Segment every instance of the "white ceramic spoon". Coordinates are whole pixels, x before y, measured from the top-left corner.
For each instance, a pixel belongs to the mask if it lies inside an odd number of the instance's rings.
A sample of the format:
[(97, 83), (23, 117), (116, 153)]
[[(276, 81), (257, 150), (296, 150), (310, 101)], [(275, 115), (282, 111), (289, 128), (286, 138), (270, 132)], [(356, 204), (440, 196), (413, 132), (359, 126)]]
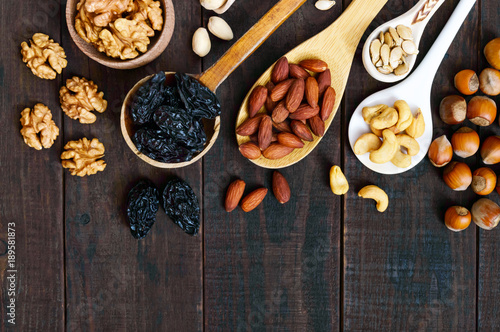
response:
[(381, 32), (387, 32), (390, 27), (396, 28), (399, 25), (403, 25), (411, 28), (413, 32), (413, 40), (418, 49), (420, 41), (426, 26), (430, 19), (445, 1), (446, 0), (420, 0), (413, 8), (396, 18), (380, 26), (371, 33), (365, 42), (362, 53), (362, 59), (365, 68), (370, 75), (377, 80), (388, 83), (391, 83), (399, 81), (405, 78), (412, 70), (415, 64), (418, 55), (410, 55), (406, 58), (409, 68), (408, 72), (406, 74), (398, 76), (394, 74), (383, 74), (379, 72), (371, 60), (370, 51), (370, 46), (373, 40), (378, 38)]
[(362, 155), (357, 155), (358, 159), (367, 167), (376, 172), (383, 174), (396, 174), (404, 172), (416, 166), (425, 156), (432, 141), (433, 129), (430, 98), (432, 84), (436, 73), (450, 45), (471, 9), (477, 0), (461, 0), (458, 4), (450, 18), (424, 59), (419, 66), (408, 79), (394, 86), (376, 93), (363, 100), (353, 113), (349, 126), (348, 133), (351, 148), (361, 135), (370, 131), (369, 125), (366, 124), (362, 116), (362, 108), (366, 106), (371, 106), (379, 104), (384, 104), (392, 106), (395, 101), (401, 99), (407, 101), (414, 114), (419, 107), (425, 119), (425, 133), (417, 140), (420, 146), (420, 151), (417, 155), (412, 157), (411, 165), (407, 168), (398, 168), (390, 162), (383, 164), (377, 164), (370, 161), (369, 157), (369, 153)]

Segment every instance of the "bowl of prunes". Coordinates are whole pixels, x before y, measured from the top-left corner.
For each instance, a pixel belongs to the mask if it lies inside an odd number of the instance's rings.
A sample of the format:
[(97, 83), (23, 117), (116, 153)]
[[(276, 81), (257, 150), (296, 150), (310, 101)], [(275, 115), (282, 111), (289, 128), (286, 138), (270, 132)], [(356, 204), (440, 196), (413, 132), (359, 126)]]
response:
[(128, 146), (139, 158), (153, 166), (161, 168), (180, 168), (194, 163), (203, 157), (214, 143), (219, 133), (221, 108), (220, 103), (214, 93), (204, 86), (193, 77), (187, 74), (170, 72), (160, 72), (142, 79), (131, 89), (125, 98), (121, 111), (121, 126), (122, 134)]

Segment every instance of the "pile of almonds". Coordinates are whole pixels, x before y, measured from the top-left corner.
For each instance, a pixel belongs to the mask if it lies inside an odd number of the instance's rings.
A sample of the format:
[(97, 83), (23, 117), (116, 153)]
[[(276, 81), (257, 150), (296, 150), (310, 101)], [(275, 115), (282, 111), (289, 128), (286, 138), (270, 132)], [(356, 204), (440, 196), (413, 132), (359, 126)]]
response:
[[(289, 64), (286, 57), (282, 57), (276, 63), (271, 74), (271, 81), (264, 86), (260, 85), (254, 88), (249, 97), (248, 108), (248, 118), (236, 129), (236, 133), (241, 136), (248, 136), (249, 141), (240, 145), (239, 149), (243, 156), (249, 159), (259, 159), (262, 154), (265, 158), (273, 160), (285, 157), (296, 149), (304, 147), (304, 141), (314, 141), (314, 136), (323, 137), (325, 130), (325, 122), (332, 114), (337, 94), (331, 85), (331, 73), (326, 62), (319, 59), (305, 59), (298, 64)], [(311, 73), (319, 73), (315, 76), (311, 76)]]
[(372, 41), (370, 45), (370, 54), (372, 62), (380, 73), (388, 75), (392, 73), (399, 76), (405, 74), (409, 71), (409, 67), (405, 58), (410, 55), (418, 54), (418, 49), (416, 45), (413, 41), (412, 29), (403, 25), (398, 25), (396, 28), (390, 27), (387, 32), (380, 32), (380, 36)]

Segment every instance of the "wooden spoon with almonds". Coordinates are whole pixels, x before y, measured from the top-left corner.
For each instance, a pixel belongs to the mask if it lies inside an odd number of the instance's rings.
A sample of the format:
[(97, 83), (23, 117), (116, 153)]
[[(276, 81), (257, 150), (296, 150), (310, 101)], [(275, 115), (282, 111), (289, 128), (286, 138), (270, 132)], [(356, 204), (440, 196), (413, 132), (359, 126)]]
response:
[[(325, 131), (329, 128), (342, 99), (357, 46), (363, 34), (371, 22), (388, 0), (354, 0), (338, 19), (323, 31), (296, 47), (285, 55), (289, 62), (296, 64), (307, 59), (319, 59), (326, 62), (331, 72), (331, 85), (337, 93), (332, 113), (324, 123)], [(315, 135), (313, 140), (304, 142), (303, 148), (297, 148), (282, 158), (271, 160), (262, 156), (251, 161), (257, 165), (265, 168), (276, 169), (286, 167), (296, 163), (308, 155), (317, 145), (322, 138)], [(265, 85), (269, 82), (274, 65), (262, 74), (244, 99), (238, 114), (236, 124), (237, 129), (248, 117), (249, 97), (254, 88), (259, 85)], [(250, 140), (249, 136), (236, 135), (238, 145), (244, 144)]]

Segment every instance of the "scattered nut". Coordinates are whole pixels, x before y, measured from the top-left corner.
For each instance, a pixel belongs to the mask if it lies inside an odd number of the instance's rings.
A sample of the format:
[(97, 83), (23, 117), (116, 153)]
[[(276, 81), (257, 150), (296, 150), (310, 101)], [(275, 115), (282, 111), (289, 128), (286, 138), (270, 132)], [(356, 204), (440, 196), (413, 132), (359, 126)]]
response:
[(485, 46), (484, 51), (485, 56), (489, 64), (493, 67), (498, 70), (500, 70), (500, 38), (496, 38), (492, 40)]
[(62, 164), (63, 168), (69, 168), (71, 175), (75, 176), (76, 175), (82, 177), (86, 175), (90, 175), (95, 174), (99, 171), (103, 171), (107, 164), (100, 158), (104, 157), (104, 153), (105, 149), (103, 143), (102, 145), (96, 137), (90, 141), (85, 137), (77, 141), (69, 141), (64, 147), (65, 151), (61, 154)]
[(463, 97), (456, 95), (451, 95), (442, 99), (439, 112), (441, 120), (445, 123), (451, 125), (460, 124), (465, 120), (467, 112), (467, 103)]
[(471, 156), (475, 154), (478, 150), (480, 145), (480, 140), (479, 136), (476, 131), (468, 127), (463, 127), (458, 130), (452, 135), (451, 143), (454, 151), (456, 155), (462, 158), (466, 158)]
[(496, 96), (500, 94), (500, 73), (498, 70), (491, 68), (485, 68), (481, 73), (479, 77), (479, 86), (482, 92), (488, 95), (492, 96)]
[(219, 38), (227, 41), (232, 40), (234, 36), (231, 28), (226, 21), (221, 18), (216, 16), (212, 16), (211, 18), (210, 16), (207, 26), (209, 31), (214, 35)]
[(434, 140), (431, 144), (429, 148), (428, 155), (430, 162), (436, 167), (442, 167), (446, 165), (451, 161), (453, 154), (453, 150), (451, 144), (445, 135), (442, 135)]
[(446, 184), (452, 189), (456, 191), (463, 191), (468, 188), (472, 181), (472, 174), (470, 169), (468, 165), (462, 162), (453, 161), (447, 165), (443, 172), (443, 179)]
[(389, 199), (387, 194), (382, 189), (377, 186), (373, 185), (368, 185), (363, 188), (358, 192), (358, 196), (364, 198), (368, 198), (372, 199), (376, 201), (376, 207), (379, 212), (384, 212), (387, 208), (389, 203)]
[(21, 42), (21, 53), (23, 57), (22, 61), (30, 68), (33, 74), (43, 79), (55, 79), (56, 73), (60, 74), (67, 65), (66, 55), (62, 47), (47, 35), (40, 33), (35, 33), (30, 42), (31, 47), (25, 42)]
[(482, 167), (475, 170), (472, 174), (472, 182), (471, 187), (475, 194), (482, 195), (489, 195), (495, 189), (497, 182), (497, 177), (495, 173), (491, 168), (486, 167)]
[(484, 140), (480, 149), (480, 154), (484, 163), (488, 165), (496, 164), (500, 162), (500, 136), (490, 136)]
[(274, 171), (273, 176), (272, 182), (272, 186), (273, 192), (275, 196), (279, 203), (283, 204), (289, 201), (291, 196), (291, 191), (288, 183), (284, 176), (278, 171)]
[(192, 41), (192, 46), (193, 52), (197, 54), (198, 56), (203, 57), (207, 55), (210, 52), (211, 48), (211, 44), (209, 35), (206, 29), (201, 27), (195, 31)]
[(325, 0), (320, 0), (315, 3), (315, 7), (320, 10), (325, 11), (331, 9), (336, 3), (335, 1)]
[(477, 92), (479, 88), (479, 79), (476, 73), (472, 70), (467, 69), (461, 71), (455, 75), (454, 84), (457, 90), (461, 93), (465, 95), (471, 95)]
[(469, 101), (466, 114), (468, 119), (473, 123), (480, 126), (488, 126), (492, 124), (496, 117), (497, 113), (497, 108), (496, 104), (492, 99), (485, 96), (475, 96)]
[(466, 208), (458, 206), (453, 206), (448, 208), (445, 214), (445, 224), (447, 228), (451, 230), (456, 232), (461, 231), (465, 229), (470, 225), (471, 221), (471, 214)]
[(97, 86), (93, 82), (83, 78), (74, 77), (66, 81), (66, 86), (61, 87), (60, 92), (60, 101), (62, 110), (72, 119), (81, 121), (79, 123), (88, 124), (96, 122), (96, 116), (90, 112), (94, 110), (100, 113), (104, 112), (107, 107), (107, 101), (103, 99), (104, 92), (97, 92)]
[(238, 205), (243, 195), (244, 191), (246, 185), (244, 181), (238, 179), (238, 180), (233, 181), (229, 186), (226, 194), (225, 205), (225, 209), (228, 213), (229, 212), (233, 211)]
[(491, 230), (497, 226), (500, 220), (500, 207), (494, 202), (486, 198), (482, 198), (473, 204), (471, 211), (472, 219), (476, 225), (483, 229), (487, 230)]
[(21, 112), (21, 118), (20, 120), (23, 127), (20, 131), (24, 139), (24, 142), (29, 146), (37, 150), (41, 150), (42, 148), (50, 148), (59, 134), (59, 130), (52, 118), (52, 113), (48, 107), (40, 103), (39, 103), (34, 106), (33, 110), (26, 108)]
[(345, 176), (339, 166), (333, 166), (330, 170), (330, 185), (332, 192), (336, 195), (343, 195), (348, 192), (349, 189), (349, 185), (347, 180)]

